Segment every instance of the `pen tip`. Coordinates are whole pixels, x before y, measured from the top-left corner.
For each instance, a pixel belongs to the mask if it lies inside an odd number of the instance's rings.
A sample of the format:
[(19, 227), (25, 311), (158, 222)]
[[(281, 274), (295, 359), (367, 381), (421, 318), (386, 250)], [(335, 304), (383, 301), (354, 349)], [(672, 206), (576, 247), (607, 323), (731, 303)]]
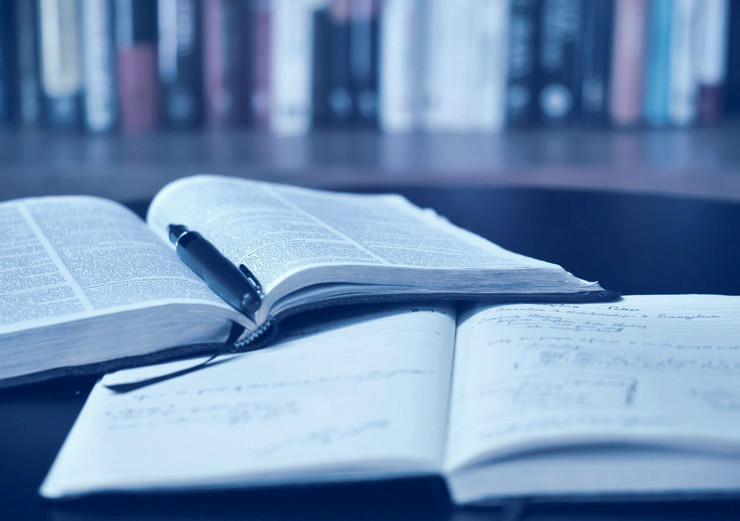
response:
[(173, 244), (177, 244), (177, 242), (182, 235), (188, 231), (187, 227), (183, 225), (179, 224), (170, 224), (168, 227), (168, 231), (169, 239)]

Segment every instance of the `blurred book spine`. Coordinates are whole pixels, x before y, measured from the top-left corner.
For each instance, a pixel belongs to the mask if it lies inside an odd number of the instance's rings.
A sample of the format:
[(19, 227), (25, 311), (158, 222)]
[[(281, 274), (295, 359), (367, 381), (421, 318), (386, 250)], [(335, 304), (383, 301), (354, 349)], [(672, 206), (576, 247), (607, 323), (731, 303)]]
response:
[(14, 0), (0, 0), (0, 124), (0, 128), (11, 126), (14, 121), (16, 91), (15, 87), (16, 65), (14, 14), (15, 7)]
[(322, 8), (315, 11), (313, 15), (313, 29), (314, 35), (312, 49), (312, 121), (315, 128), (325, 127), (330, 124), (329, 103), (329, 77), (330, 19), (329, 8)]
[(278, 135), (299, 135), (307, 133), (311, 127), (312, 113), (312, 62), (313, 12), (323, 3), (318, 0), (273, 0), (271, 18), (271, 66), (270, 89), (271, 93), (270, 122), (270, 129)]
[(645, 72), (646, 79), (645, 86), (644, 111), (647, 123), (657, 128), (668, 124), (668, 95), (670, 76), (671, 31), (671, 19), (673, 11), (673, 0), (652, 0), (649, 8), (648, 43), (647, 58)]
[(268, 130), (270, 125), (271, 97), (272, 62), (272, 47), (273, 11), (272, 0), (251, 0), (250, 5), (251, 9), (249, 27), (252, 28), (253, 36), (251, 44), (253, 63), (249, 70), (250, 72), (247, 86), (251, 118), (258, 127)]
[(54, 129), (78, 129), (80, 121), (80, 99), (82, 84), (82, 74), (79, 53), (78, 37), (79, 33), (79, 19), (78, 2), (67, 0), (39, 0), (38, 22), (39, 20), (41, 84), (44, 100), (44, 118), (47, 125)]
[(612, 53), (612, 63), (611, 74), (612, 82), (609, 103), (609, 111), (612, 122), (619, 126), (632, 126), (641, 122), (643, 112), (644, 84), (644, 77), (645, 73), (644, 62), (646, 51), (647, 0), (621, 0), (616, 3), (614, 22), (614, 39)]
[(316, 10), (313, 16), (314, 50), (312, 57), (313, 120), (317, 126), (340, 127), (349, 125), (354, 117), (350, 79), (350, 18), (351, 0), (331, 0), (326, 7)]
[(740, 2), (735, 1), (730, 3), (729, 10), (729, 18), (727, 59), (725, 65), (726, 71), (725, 106), (725, 111), (730, 114), (736, 114), (740, 113)]
[(349, 69), (352, 100), (352, 105), (356, 122), (359, 126), (372, 127), (377, 126), (378, 112), (378, 20), (379, 0), (353, 0), (350, 5)]
[(697, 69), (699, 25), (699, 10), (706, 8), (703, 0), (701, 5), (694, 0), (674, 0), (671, 21), (672, 25), (668, 100), (668, 118), (671, 124), (678, 126), (688, 126), (696, 121), (698, 113), (698, 92)]
[(205, 89), (204, 101), (205, 117), (208, 124), (217, 127), (237, 125), (243, 121), (246, 113), (247, 83), (246, 71), (254, 58), (252, 50), (246, 48), (245, 28), (249, 21), (245, 4), (240, 0), (203, 0), (203, 82)]
[(424, 18), (426, 7), (425, 0), (385, 0), (380, 16), (379, 55), (380, 60), (379, 81), (380, 104), (379, 109), (379, 122), (381, 130), (391, 133), (411, 132), (420, 128), (423, 99), (424, 57), (423, 58), (424, 40), (426, 36)]
[(434, 132), (464, 132), (470, 128), (467, 110), (468, 94), (468, 71), (471, 65), (470, 47), (471, 41), (472, 0), (461, 0), (454, 2), (443, 0), (428, 0), (428, 5), (425, 79), (424, 92), (426, 102), (424, 108), (424, 129)]
[(41, 117), (38, 57), (37, 30), (37, 2), (26, 0), (16, 0), (15, 6), (16, 22), (16, 50), (17, 54), (16, 67), (17, 80), (16, 85), (16, 90), (18, 109), (18, 120), (21, 125), (30, 126), (36, 126), (40, 121)]
[(116, 0), (115, 13), (117, 56), (117, 84), (122, 128), (126, 131), (143, 131), (155, 129), (160, 119), (157, 71), (157, 26), (156, 3), (150, 0)]
[(510, 0), (473, 0), (470, 11), (468, 48), (469, 60), (467, 75), (467, 85), (468, 95), (466, 107), (466, 129), (476, 132), (498, 132), (503, 128), (506, 114), (506, 79)]
[(538, 9), (539, 3), (535, 0), (511, 0), (510, 10), (508, 52), (508, 71), (506, 87), (506, 116), (508, 124), (512, 126), (520, 126), (530, 124), (535, 120), (536, 113), (536, 103), (537, 67), (539, 15)]
[(193, 128), (198, 126), (202, 120), (201, 32), (200, 19), (196, 0), (158, 0), (158, 7), (157, 11), (159, 32), (158, 45), (158, 63), (162, 105), (166, 124), (172, 128)]
[(583, 29), (583, 0), (543, 0), (541, 11), (541, 33), (539, 55), (540, 80), (538, 95), (538, 103), (540, 120), (549, 123), (562, 123), (571, 121), (576, 117), (579, 101), (580, 63)]
[(81, 47), (83, 74), (83, 93), (84, 119), (86, 128), (93, 132), (105, 132), (113, 130), (117, 122), (117, 103), (115, 69), (115, 53), (113, 33), (113, 7), (112, 0), (81, 0), (80, 6), (81, 14), (81, 35), (84, 43)]
[(333, 126), (347, 126), (353, 118), (353, 111), (350, 80), (350, 12), (351, 4), (350, 0), (330, 0), (328, 14), (328, 22), (325, 27), (327, 31), (326, 35), (327, 45), (324, 57), (324, 65), (327, 75), (325, 102), (327, 123)]
[(614, 8), (614, 0), (587, 0), (584, 4), (584, 33), (583, 37), (581, 77), (580, 87), (581, 91), (581, 116), (584, 121), (592, 123), (603, 123), (607, 120), (610, 79), (611, 51)]
[(699, 118), (704, 123), (710, 123), (716, 121), (720, 116), (723, 109), (724, 88), (726, 73), (727, 50), (729, 19), (729, 0), (706, 0), (704, 6), (700, 11), (699, 58), (697, 59), (699, 88)]

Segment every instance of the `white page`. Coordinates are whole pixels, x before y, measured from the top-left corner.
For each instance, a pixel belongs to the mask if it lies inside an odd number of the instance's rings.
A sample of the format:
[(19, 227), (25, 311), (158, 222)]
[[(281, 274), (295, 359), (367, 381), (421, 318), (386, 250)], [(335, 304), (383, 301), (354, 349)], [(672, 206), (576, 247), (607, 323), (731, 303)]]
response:
[[(407, 268), (464, 269), (481, 271), (485, 269), (526, 270), (545, 270), (546, 275), (539, 281), (546, 292), (565, 280), (569, 290), (580, 283), (587, 290), (590, 286), (566, 273), (558, 266), (509, 252), (471, 233), (454, 226), (431, 211), (422, 211), (398, 195), (363, 195), (334, 193), (219, 176), (196, 176), (176, 181), (162, 189), (152, 202), (147, 219), (153, 230), (166, 240), (168, 224), (184, 224), (200, 232), (234, 263), (247, 265), (269, 292), (290, 273), (311, 266), (348, 264), (363, 266), (389, 266)], [(475, 283), (475, 287), (496, 282), (489, 278)], [(381, 283), (378, 272), (374, 270), (373, 283)], [(530, 281), (525, 274), (520, 279)], [(523, 291), (529, 287), (522, 283)]]
[(539, 499), (608, 501), (623, 500), (655, 500), (698, 499), (731, 494), (736, 497), (740, 489), (740, 458), (732, 458), (724, 454), (654, 447), (596, 445), (559, 450), (535, 452), (518, 457), (500, 459), (494, 463), (468, 467), (447, 476), (447, 484), (455, 503), (474, 503), (497, 504), (505, 498), (522, 497), (535, 497)]
[(190, 487), (214, 487), (377, 477), (438, 471), (441, 464), (456, 320), (452, 308), (403, 308), (320, 324), (270, 348), (223, 359), (223, 363), (126, 394), (116, 394), (103, 386), (162, 374), (195, 364), (189, 361), (118, 372), (107, 376), (94, 388), (40, 491), (47, 497), (82, 494), (95, 491)]
[(0, 334), (76, 319), (153, 305), (192, 302), (211, 304), (225, 308), (229, 307), (204, 284), (133, 212), (114, 202), (91, 197), (71, 196), (27, 199), (0, 204), (0, 295)]
[(740, 298), (702, 295), (668, 296), (630, 296), (617, 303), (569, 305), (512, 305), (481, 308), (461, 318), (457, 337), (449, 439), (446, 467), (451, 469), (480, 458), (514, 454), (521, 451), (594, 443), (617, 443), (657, 445), (703, 451), (740, 453)]

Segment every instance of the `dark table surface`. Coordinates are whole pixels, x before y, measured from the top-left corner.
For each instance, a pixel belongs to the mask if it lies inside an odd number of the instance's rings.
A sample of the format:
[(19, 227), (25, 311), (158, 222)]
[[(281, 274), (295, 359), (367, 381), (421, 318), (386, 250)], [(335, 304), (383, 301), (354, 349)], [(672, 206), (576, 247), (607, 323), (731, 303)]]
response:
[[(275, 488), (270, 490), (188, 494), (110, 496), (70, 502), (47, 502), (39, 498), (36, 491), (92, 386), (93, 378), (60, 380), (0, 391), (0, 520), (143, 520), (250, 519), (265, 520), (309, 519), (324, 520), (417, 519), (462, 520), (495, 519), (560, 520), (683, 519), (740, 519), (740, 497), (718, 500), (647, 503), (549, 504), (512, 504), (500, 509), (462, 508), (451, 506), (441, 479), (413, 479), (382, 483)], [(740, 295), (740, 205), (668, 196), (486, 187), (393, 187), (419, 205), (432, 207), (455, 222), (517, 252), (558, 263), (582, 278), (600, 281), (604, 287), (628, 294), (672, 293), (716, 293)], [(132, 202), (131, 207), (143, 213), (145, 202)]]

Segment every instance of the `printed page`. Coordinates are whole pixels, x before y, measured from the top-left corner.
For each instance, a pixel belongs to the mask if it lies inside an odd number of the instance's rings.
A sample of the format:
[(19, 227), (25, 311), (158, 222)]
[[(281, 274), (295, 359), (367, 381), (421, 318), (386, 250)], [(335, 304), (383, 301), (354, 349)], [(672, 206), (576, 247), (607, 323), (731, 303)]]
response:
[(194, 365), (194, 360), (119, 372), (105, 377), (92, 392), (42, 488), (42, 494), (50, 498), (106, 490), (134, 490), (242, 486), (383, 477), (438, 472), (443, 449), (456, 318), (452, 308), (411, 308), (407, 306), (326, 322), (296, 333), (269, 349), (219, 359), (209, 367), (126, 394), (115, 394), (104, 385), (138, 380)]
[(549, 449), (587, 444), (640, 444), (711, 452), (722, 451), (740, 452), (740, 297), (696, 295), (670, 296), (631, 296), (610, 304), (554, 305), (509, 305), (478, 308), (460, 317), (456, 347), (450, 427), (446, 468), (455, 468), (472, 461), (540, 449)]
[[(287, 273), (309, 266), (348, 264), (367, 266), (389, 266), (410, 268), (486, 269), (540, 269), (566, 273), (557, 266), (509, 252), (475, 235), (454, 226), (431, 211), (420, 210), (400, 196), (340, 194), (217, 176), (197, 176), (177, 181), (164, 188), (151, 204), (147, 220), (156, 233), (166, 239), (168, 224), (184, 224), (198, 231), (217, 246), (232, 262), (248, 266), (269, 292)], [(488, 278), (474, 283), (477, 287), (492, 281)], [(569, 283), (581, 282), (570, 275)], [(550, 273), (545, 282), (557, 279)], [(375, 277), (374, 283), (384, 282)]]
[(0, 204), (0, 306), (0, 334), (49, 324), (149, 305), (178, 302), (200, 302), (228, 308), (196, 275), (183, 264), (172, 250), (150, 231), (146, 225), (131, 211), (116, 203), (92, 197), (50, 197), (16, 201)]

